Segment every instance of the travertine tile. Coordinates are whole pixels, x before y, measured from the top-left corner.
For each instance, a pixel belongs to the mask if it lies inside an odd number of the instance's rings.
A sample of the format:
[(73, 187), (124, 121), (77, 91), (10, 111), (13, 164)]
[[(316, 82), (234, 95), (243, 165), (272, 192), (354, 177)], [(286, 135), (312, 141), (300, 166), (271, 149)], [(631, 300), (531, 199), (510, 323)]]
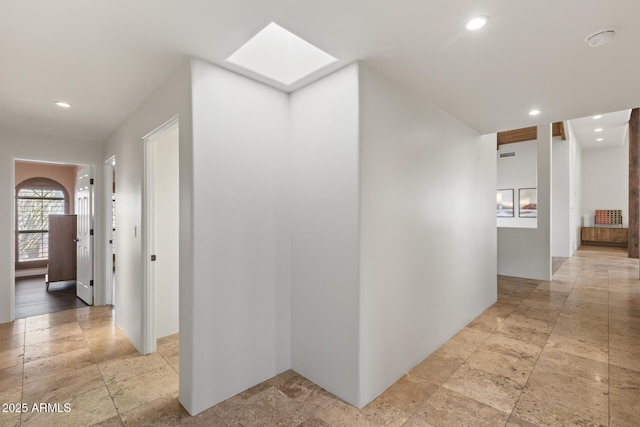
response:
[(58, 376), (66, 374), (90, 365), (95, 363), (90, 351), (85, 347), (80, 349), (71, 351), (48, 357), (44, 357), (28, 362), (24, 363), (24, 384), (36, 381), (41, 381), (48, 377)]
[(410, 374), (409, 373), (395, 383), (379, 396), (380, 399), (410, 414), (416, 411), (440, 386), (436, 383)]
[(549, 337), (547, 344), (548, 347), (570, 354), (603, 362), (608, 363), (608, 351), (609, 351), (607, 343), (594, 343), (583, 341), (585, 340), (571, 338), (563, 335), (552, 333)]
[(87, 344), (81, 332), (78, 334), (73, 334), (47, 340), (40, 340), (30, 344), (29, 335), (28, 333), (24, 352), (25, 362), (30, 362), (39, 359), (86, 348)]
[(175, 397), (168, 397), (152, 401), (122, 414), (125, 426), (138, 427), (144, 426), (155, 427), (192, 426), (228, 427), (212, 410), (207, 410), (192, 418)]
[(118, 381), (111, 382), (107, 386), (116, 407), (121, 414), (142, 405), (157, 399), (167, 397), (176, 397), (178, 392), (178, 376), (174, 370), (166, 365), (160, 368)]
[(0, 350), (0, 370), (18, 365), (22, 365), (23, 361), (24, 349), (22, 348), (14, 348), (16, 349)]
[(535, 360), (515, 357), (501, 353), (488, 350), (484, 348), (480, 348), (470, 356), (465, 363), (469, 367), (480, 370), (495, 376), (507, 378), (521, 386), (524, 386), (535, 364)]
[(39, 380), (25, 383), (23, 390), (23, 400), (30, 403), (37, 402), (67, 402), (72, 398), (104, 386), (104, 383), (101, 375), (95, 364), (91, 364), (78, 369), (56, 375), (44, 377)]
[(56, 340), (61, 340), (67, 337), (73, 336), (76, 337), (82, 337), (82, 331), (77, 322), (68, 322), (62, 324), (36, 330), (32, 331), (27, 331), (25, 335), (25, 345), (28, 346), (40, 343), (43, 343)]
[[(46, 403), (59, 403), (58, 408), (59, 412), (30, 412), (23, 414), (22, 423), (29, 426), (89, 426), (109, 419), (118, 415), (111, 398), (105, 386), (103, 385), (90, 390), (86, 393), (77, 395), (67, 401)], [(64, 408), (64, 404), (69, 404), (69, 413)]]
[(509, 417), (509, 414), (456, 392), (445, 388), (441, 388), (428, 399), (424, 406), (415, 413), (412, 419), (423, 421), (429, 425), (440, 427), (456, 427), (460, 426), (489, 427), (504, 425)]
[(607, 363), (570, 354), (557, 350), (551, 347), (546, 347), (540, 357), (536, 365), (536, 369), (538, 373), (545, 373), (552, 374), (558, 372), (574, 377), (580, 377), (592, 381), (607, 384), (609, 375), (608, 371), (609, 367)]
[(542, 345), (539, 345), (513, 338), (508, 337), (498, 334), (493, 334), (480, 346), (482, 348), (507, 355), (513, 357), (524, 360), (530, 363), (535, 363), (543, 348)]
[(613, 365), (637, 371), (640, 371), (640, 340), (634, 337), (622, 336), (614, 334), (610, 334), (609, 359), (610, 364)]
[(576, 425), (593, 426), (608, 425), (608, 385), (599, 381), (592, 381), (579, 377), (573, 377), (558, 371), (551, 373), (544, 371), (539, 371), (537, 367), (532, 374), (525, 388), (518, 401), (514, 414), (518, 418), (540, 425)]
[(455, 371), (457, 371), (464, 361), (464, 359), (456, 358), (449, 358), (439, 354), (432, 354), (410, 371), (409, 374), (429, 381), (432, 384), (438, 387), (444, 383)]
[(105, 362), (97, 363), (106, 384), (109, 385), (114, 382), (121, 381), (151, 371), (161, 368), (166, 365), (166, 361), (157, 353), (146, 355), (141, 355), (138, 353), (132, 354), (109, 360)]
[(395, 427), (400, 427), (408, 420), (410, 415), (382, 401), (375, 400), (364, 408), (361, 411), (339, 400), (337, 400), (329, 406), (318, 413), (316, 417), (331, 426), (338, 427), (380, 427), (384, 426)]
[(439, 356), (446, 358), (463, 362), (465, 360), (477, 349), (477, 345), (470, 344), (452, 339), (445, 343), (434, 352), (433, 351), (432, 355)]
[(522, 389), (521, 385), (506, 377), (490, 373), (473, 368), (465, 364), (446, 382), (441, 386), (445, 388), (490, 406), (506, 413), (510, 413), (515, 405)]
[(638, 404), (640, 393), (640, 372), (612, 366), (610, 372), (610, 397), (611, 419), (611, 425), (620, 426), (635, 426), (640, 425), (640, 407)]

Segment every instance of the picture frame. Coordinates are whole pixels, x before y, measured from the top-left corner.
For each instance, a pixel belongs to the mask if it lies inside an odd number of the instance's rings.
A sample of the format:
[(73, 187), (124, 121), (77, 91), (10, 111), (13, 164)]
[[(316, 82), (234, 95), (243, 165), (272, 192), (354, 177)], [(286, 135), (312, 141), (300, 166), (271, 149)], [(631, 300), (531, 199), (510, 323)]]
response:
[(507, 218), (514, 217), (514, 189), (498, 189), (496, 193), (497, 213), (497, 218)]
[(520, 188), (519, 191), (519, 217), (524, 218), (537, 218), (537, 188)]

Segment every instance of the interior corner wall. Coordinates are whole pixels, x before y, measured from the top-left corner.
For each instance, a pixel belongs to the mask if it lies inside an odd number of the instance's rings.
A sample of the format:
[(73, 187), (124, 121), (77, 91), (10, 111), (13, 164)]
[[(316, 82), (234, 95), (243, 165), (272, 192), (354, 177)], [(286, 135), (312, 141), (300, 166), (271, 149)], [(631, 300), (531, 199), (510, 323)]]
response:
[(537, 145), (537, 194), (538, 198), (537, 221), (537, 228), (497, 228), (498, 274), (508, 276), (527, 278), (537, 280), (551, 280), (551, 235), (552, 231), (551, 220), (552, 161), (551, 132), (551, 125), (540, 125), (537, 131), (538, 136)]
[(572, 199), (570, 191), (570, 176), (572, 172), (570, 158), (570, 141), (555, 137), (552, 141), (552, 174), (553, 178), (552, 205), (552, 257), (569, 257), (572, 255), (571, 246), (571, 209)]
[[(96, 179), (101, 179), (103, 169), (97, 166), (102, 164), (102, 148), (100, 144), (93, 141), (89, 141), (16, 131), (0, 128), (0, 194), (4, 194), (3, 200), (15, 200), (15, 160), (27, 160), (68, 164), (96, 165)], [(0, 317), (0, 324), (14, 319), (14, 308), (13, 304), (15, 279), (14, 274), (15, 249), (14, 228), (14, 202), (0, 204), (0, 261)], [(102, 229), (103, 213), (101, 200), (102, 188), (97, 185), (96, 194), (95, 226), (98, 230)], [(97, 235), (95, 241), (95, 259), (103, 259), (103, 236)], [(102, 287), (103, 267), (101, 263), (96, 263), (95, 270), (96, 289)]]
[(629, 204), (628, 199), (629, 180), (628, 176), (629, 160), (629, 140), (626, 136), (623, 144), (609, 148), (582, 150), (582, 215), (588, 215), (591, 227), (594, 223), (595, 209), (622, 209), (623, 227), (628, 227)]
[(497, 300), (495, 192), (496, 178), (496, 134), (483, 136), (430, 103), (378, 72), (362, 64), (360, 68), (360, 175), (361, 179), (360, 226), (361, 303), (360, 351), (361, 387), (358, 407), (365, 405), (455, 334)]
[(293, 158), (292, 193), (292, 368), (301, 374), (353, 405), (359, 404), (359, 281), (359, 159), (358, 64), (352, 64), (290, 95), (292, 154)]
[[(135, 347), (142, 352), (143, 303), (142, 298), (143, 269), (142, 250), (143, 232), (142, 203), (144, 164), (144, 137), (177, 115), (181, 123), (180, 130), (180, 160), (182, 164), (182, 146), (189, 143), (190, 117), (189, 62), (186, 61), (110, 134), (105, 141), (103, 158), (99, 164), (114, 156), (117, 160), (116, 244), (117, 262), (116, 274), (115, 311), (116, 322)], [(181, 357), (181, 377), (184, 364)], [(181, 193), (183, 178), (181, 176)]]
[[(193, 282), (191, 295), (180, 294), (180, 361), (180, 401), (191, 414), (195, 414), (283, 371), (290, 368), (291, 267), (290, 196), (289, 98), (287, 94), (201, 60), (193, 59), (191, 68), (193, 125), (192, 177), (193, 181), (192, 251), (190, 268)], [(194, 333), (184, 341), (190, 350), (185, 355), (192, 364), (192, 371), (183, 372), (183, 324)], [(183, 311), (185, 295), (192, 310)], [(180, 271), (182, 287), (183, 267), (181, 263)], [(188, 377), (189, 384), (183, 383), (183, 376)]]

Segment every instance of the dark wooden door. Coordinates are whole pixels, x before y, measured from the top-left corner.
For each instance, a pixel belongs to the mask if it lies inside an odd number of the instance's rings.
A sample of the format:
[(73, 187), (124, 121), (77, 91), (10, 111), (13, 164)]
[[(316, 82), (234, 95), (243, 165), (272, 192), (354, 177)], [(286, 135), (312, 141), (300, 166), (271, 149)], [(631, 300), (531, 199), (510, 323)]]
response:
[(77, 245), (75, 240), (77, 236), (76, 234), (77, 222), (76, 215), (50, 215), (49, 218), (48, 246), (49, 250), (48, 259), (48, 282), (53, 282), (71, 280), (76, 280), (76, 255)]

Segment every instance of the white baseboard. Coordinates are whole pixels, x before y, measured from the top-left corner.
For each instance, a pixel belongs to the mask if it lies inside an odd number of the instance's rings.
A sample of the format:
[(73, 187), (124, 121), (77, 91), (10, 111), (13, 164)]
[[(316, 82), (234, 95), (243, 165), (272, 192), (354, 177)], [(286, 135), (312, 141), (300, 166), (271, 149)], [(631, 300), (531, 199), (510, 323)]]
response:
[(17, 278), (22, 277), (26, 277), (44, 275), (48, 272), (46, 267), (41, 267), (43, 268), (37, 268), (20, 270), (16, 270), (15, 273), (15, 277)]

